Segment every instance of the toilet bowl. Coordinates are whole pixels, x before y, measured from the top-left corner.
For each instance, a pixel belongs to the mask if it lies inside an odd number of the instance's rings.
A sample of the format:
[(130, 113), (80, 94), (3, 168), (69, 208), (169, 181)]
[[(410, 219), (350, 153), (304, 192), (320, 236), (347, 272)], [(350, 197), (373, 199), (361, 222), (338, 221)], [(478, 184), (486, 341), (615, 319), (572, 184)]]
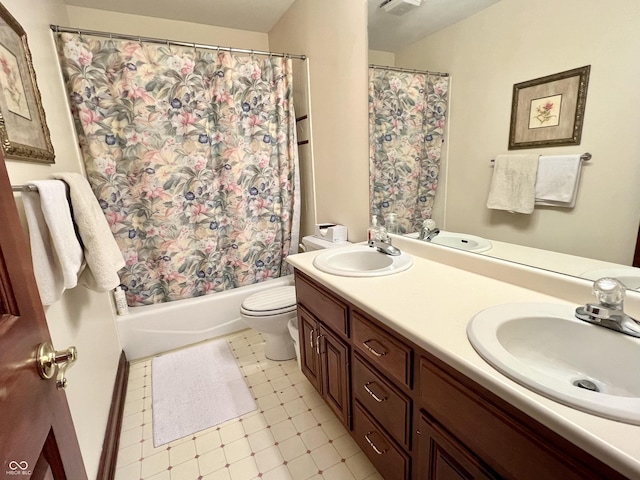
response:
[[(298, 337), (296, 297), (294, 285), (284, 287), (276, 287), (253, 295), (244, 300), (240, 309), (241, 317), (248, 326), (262, 333), (265, 340), (265, 356), (272, 360), (288, 360), (299, 356), (294, 340)], [(312, 236), (306, 236), (302, 238), (303, 250), (309, 251), (340, 247), (350, 245), (349, 241), (339, 242), (331, 242)]]
[(295, 290), (294, 286), (272, 288), (252, 295), (245, 299), (240, 308), (241, 317), (250, 327), (263, 334), (265, 341), (265, 354), (266, 358), (279, 361), (292, 359), (296, 357), (294, 343), (288, 329), (289, 320), (296, 317), (297, 311)]

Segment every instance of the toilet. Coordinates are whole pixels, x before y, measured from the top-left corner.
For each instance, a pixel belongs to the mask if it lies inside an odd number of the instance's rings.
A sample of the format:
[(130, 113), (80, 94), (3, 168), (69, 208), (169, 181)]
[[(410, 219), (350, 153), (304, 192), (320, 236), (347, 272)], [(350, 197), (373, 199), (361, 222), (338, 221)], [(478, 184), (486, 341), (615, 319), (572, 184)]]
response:
[(250, 327), (263, 334), (265, 341), (265, 355), (267, 359), (281, 361), (295, 358), (296, 354), (293, 341), (288, 329), (289, 320), (296, 317), (296, 295), (294, 286), (284, 286), (271, 288), (250, 296), (244, 300), (240, 309), (241, 317)]
[[(243, 302), (240, 309), (241, 317), (250, 327), (263, 334), (265, 341), (265, 355), (267, 359), (281, 361), (295, 358), (300, 355), (296, 348), (298, 331), (297, 324), (297, 311), (295, 286), (284, 286), (271, 288), (247, 297)], [(346, 246), (351, 243), (346, 241), (333, 243), (313, 236), (305, 236), (302, 240), (305, 251), (309, 251)]]

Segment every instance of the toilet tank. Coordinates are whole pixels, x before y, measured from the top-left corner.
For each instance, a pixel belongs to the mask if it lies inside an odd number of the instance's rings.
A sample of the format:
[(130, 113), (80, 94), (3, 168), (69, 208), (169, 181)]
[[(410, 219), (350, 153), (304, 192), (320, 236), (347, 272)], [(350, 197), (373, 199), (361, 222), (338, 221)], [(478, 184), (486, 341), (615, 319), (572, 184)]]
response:
[(330, 242), (314, 236), (306, 236), (302, 238), (302, 243), (304, 247), (304, 251), (311, 251), (324, 249), (329, 248), (334, 248), (347, 246), (352, 244), (347, 241), (339, 242)]

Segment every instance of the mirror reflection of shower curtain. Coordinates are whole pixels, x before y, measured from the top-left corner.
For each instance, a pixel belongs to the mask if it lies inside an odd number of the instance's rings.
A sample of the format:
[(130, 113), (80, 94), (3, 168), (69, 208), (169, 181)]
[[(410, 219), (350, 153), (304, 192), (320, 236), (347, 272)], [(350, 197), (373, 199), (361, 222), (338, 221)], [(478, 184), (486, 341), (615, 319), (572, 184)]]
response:
[(444, 131), (446, 120), (449, 78), (443, 75), (395, 71), (372, 67), (369, 70), (369, 135), (370, 157), (370, 212), (386, 220), (389, 213), (395, 213), (397, 225), (401, 233), (420, 231), (423, 220), (431, 217), (437, 188)]
[(298, 243), (298, 219), (294, 219), (294, 188), (297, 166), (297, 152), (292, 92), (291, 58), (242, 56), (220, 51), (64, 33), (57, 35), (59, 55), (88, 177), (127, 263), (119, 273), (129, 305), (151, 304), (198, 296), (249, 284), (286, 274), (285, 258)]

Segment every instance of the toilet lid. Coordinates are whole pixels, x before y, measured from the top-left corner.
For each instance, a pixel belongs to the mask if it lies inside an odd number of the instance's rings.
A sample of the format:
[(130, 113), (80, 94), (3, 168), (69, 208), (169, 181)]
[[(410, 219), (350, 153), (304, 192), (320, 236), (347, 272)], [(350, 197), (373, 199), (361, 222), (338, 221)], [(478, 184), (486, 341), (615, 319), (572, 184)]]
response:
[(268, 289), (250, 296), (243, 301), (241, 308), (242, 312), (247, 315), (258, 316), (275, 315), (290, 312), (296, 309), (296, 294), (294, 286), (287, 286), (283, 287), (277, 287)]

